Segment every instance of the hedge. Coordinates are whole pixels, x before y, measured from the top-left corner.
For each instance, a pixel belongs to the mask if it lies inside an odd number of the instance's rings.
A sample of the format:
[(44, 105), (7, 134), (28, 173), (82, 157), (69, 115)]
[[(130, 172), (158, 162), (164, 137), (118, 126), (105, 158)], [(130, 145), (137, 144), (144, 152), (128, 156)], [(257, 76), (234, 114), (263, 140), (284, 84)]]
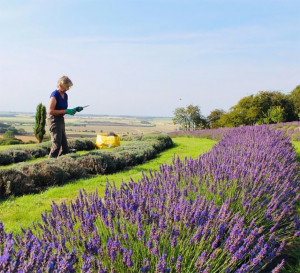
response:
[[(14, 163), (23, 162), (35, 158), (40, 158), (45, 156), (50, 153), (51, 143), (49, 140), (48, 142), (44, 142), (37, 145), (33, 147), (29, 147), (25, 145), (23, 147), (17, 146), (19, 147), (11, 147), (4, 150), (0, 152), (0, 166), (8, 165)], [(92, 150), (97, 148), (92, 140), (87, 138), (83, 139), (81, 138), (79, 139), (74, 139), (68, 140), (68, 145), (70, 149), (76, 149), (77, 151), (81, 151), (85, 150), (87, 151)]]
[[(165, 149), (172, 147), (174, 145), (172, 139), (166, 135), (149, 135), (138, 139), (125, 144), (112, 150), (101, 150), (89, 152), (83, 155), (73, 154), (64, 155), (56, 159), (47, 159), (33, 163), (29, 163), (23, 162), (6, 169), (0, 169), (0, 198), (5, 198), (11, 195), (21, 195), (27, 193), (41, 191), (51, 186), (62, 185), (71, 180), (98, 174), (110, 174), (124, 169), (124, 168), (140, 164), (155, 157), (160, 152)], [(22, 154), (18, 149), (13, 152), (18, 155), (20, 159)], [(73, 141), (74, 145), (82, 145), (82, 142)], [(86, 148), (92, 148), (87, 145)]]

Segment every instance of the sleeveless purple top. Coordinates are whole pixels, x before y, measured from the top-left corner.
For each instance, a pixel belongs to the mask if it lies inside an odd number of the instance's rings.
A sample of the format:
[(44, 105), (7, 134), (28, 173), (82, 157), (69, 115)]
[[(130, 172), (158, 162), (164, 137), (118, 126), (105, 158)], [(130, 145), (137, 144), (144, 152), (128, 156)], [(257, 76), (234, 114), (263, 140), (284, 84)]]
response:
[(56, 90), (51, 93), (50, 98), (53, 97), (57, 98), (56, 99), (56, 103), (55, 110), (64, 110), (68, 108), (68, 96), (65, 92), (64, 95), (64, 100), (58, 90)]

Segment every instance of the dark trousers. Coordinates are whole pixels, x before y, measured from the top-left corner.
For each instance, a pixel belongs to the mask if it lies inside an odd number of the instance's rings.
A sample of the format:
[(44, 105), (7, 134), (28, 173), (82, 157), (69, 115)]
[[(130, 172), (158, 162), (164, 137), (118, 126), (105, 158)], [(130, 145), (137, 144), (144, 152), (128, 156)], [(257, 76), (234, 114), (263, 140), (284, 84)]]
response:
[(49, 158), (56, 158), (61, 155), (66, 154), (69, 152), (65, 130), (65, 126), (64, 117), (62, 116), (55, 116), (52, 115), (48, 116), (47, 121), (49, 128), (51, 139), (52, 144), (51, 149), (49, 154)]

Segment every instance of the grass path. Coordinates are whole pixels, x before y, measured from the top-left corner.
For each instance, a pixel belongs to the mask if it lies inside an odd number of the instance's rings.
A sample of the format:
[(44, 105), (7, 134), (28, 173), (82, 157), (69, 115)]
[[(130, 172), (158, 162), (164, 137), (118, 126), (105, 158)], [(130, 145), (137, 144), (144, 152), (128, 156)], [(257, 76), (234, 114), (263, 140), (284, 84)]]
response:
[(115, 181), (116, 185), (120, 185), (122, 181), (128, 181), (131, 179), (138, 180), (141, 176), (142, 171), (147, 172), (149, 169), (154, 170), (158, 170), (160, 164), (166, 163), (170, 164), (175, 153), (182, 158), (187, 157), (195, 158), (200, 154), (209, 151), (216, 142), (212, 140), (207, 139), (180, 137), (178, 138), (173, 138), (175, 145), (175, 147), (163, 152), (156, 158), (144, 164), (133, 167), (129, 170), (125, 170), (115, 174), (105, 176), (101, 175), (98, 175), (91, 178), (77, 180), (60, 187), (53, 187), (39, 194), (33, 194), (20, 197), (12, 197), (5, 201), (0, 202), (0, 218), (4, 225), (6, 231), (20, 232), (20, 224), (24, 227), (31, 226), (32, 222), (40, 220), (40, 215), (41, 211), (49, 210), (52, 202), (60, 203), (65, 200), (68, 202), (76, 197), (80, 188), (84, 188), (88, 192), (93, 192), (97, 189), (99, 194), (103, 195), (107, 178), (110, 182)]

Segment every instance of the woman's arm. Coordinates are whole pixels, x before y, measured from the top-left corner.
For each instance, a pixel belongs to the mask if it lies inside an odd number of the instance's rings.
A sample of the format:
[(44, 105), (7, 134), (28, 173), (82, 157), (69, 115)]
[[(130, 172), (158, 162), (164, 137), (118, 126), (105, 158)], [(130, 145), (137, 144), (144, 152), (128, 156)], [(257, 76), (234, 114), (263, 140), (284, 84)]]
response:
[(49, 107), (48, 111), (50, 115), (58, 115), (65, 114), (65, 110), (55, 110), (56, 103), (56, 99), (54, 96), (50, 98)]

